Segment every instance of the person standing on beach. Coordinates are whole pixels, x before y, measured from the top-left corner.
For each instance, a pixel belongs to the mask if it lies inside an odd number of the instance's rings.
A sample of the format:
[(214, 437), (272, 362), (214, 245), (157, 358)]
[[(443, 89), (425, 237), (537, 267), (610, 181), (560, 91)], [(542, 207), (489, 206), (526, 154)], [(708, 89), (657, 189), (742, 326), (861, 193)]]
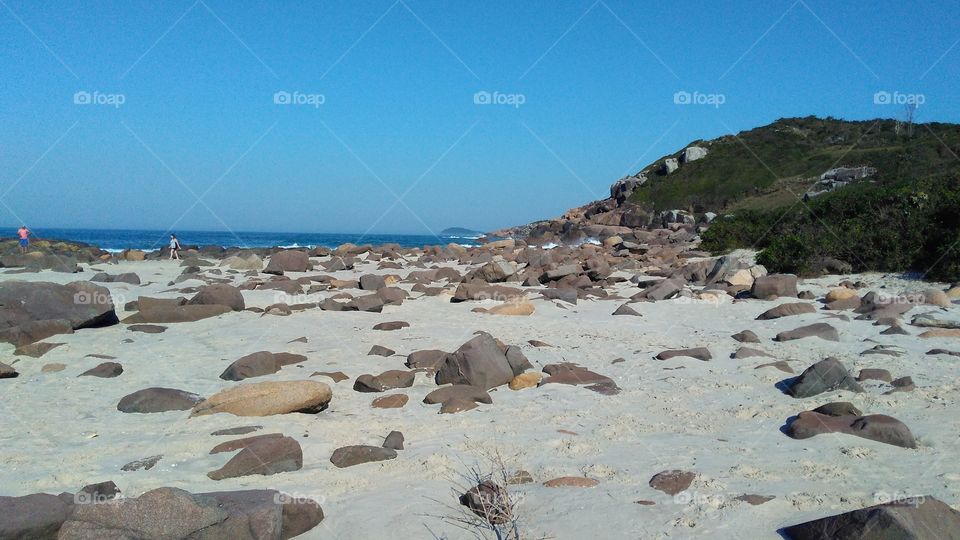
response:
[(18, 229), (19, 245), (20, 250), (21, 254), (26, 253), (29, 245), (29, 240), (30, 232), (28, 228), (24, 225)]
[(182, 248), (175, 234), (171, 234), (169, 248), (170, 246), (170, 260), (180, 260), (178, 251)]

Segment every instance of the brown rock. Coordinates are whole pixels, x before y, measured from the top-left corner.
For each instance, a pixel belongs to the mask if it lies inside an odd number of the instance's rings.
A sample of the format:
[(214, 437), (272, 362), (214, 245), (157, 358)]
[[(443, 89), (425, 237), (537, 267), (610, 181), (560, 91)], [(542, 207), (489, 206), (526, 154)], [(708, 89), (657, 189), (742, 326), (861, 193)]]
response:
[(593, 487), (599, 484), (599, 481), (595, 479), (584, 477), (559, 477), (547, 481), (542, 484), (546, 487), (577, 487), (586, 488)]
[(326, 409), (332, 397), (332, 392), (329, 386), (323, 383), (312, 381), (278, 381), (240, 384), (215, 394), (194, 407), (191, 416), (195, 416), (220, 413), (228, 413), (240, 416), (265, 416), (295, 412), (316, 413)]
[(394, 394), (392, 395), (385, 396), (374, 399), (371, 405), (374, 408), (401, 408), (407, 404), (409, 398), (406, 394)]

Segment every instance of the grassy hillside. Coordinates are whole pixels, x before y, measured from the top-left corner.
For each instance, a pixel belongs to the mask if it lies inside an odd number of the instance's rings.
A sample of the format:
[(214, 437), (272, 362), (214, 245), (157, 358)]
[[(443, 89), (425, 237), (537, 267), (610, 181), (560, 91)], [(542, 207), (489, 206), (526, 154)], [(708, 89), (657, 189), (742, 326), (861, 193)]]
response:
[(708, 141), (696, 141), (690, 144), (708, 147), (709, 154), (701, 160), (681, 165), (680, 169), (669, 175), (662, 174), (661, 167), (666, 158), (679, 157), (682, 151), (670, 156), (665, 156), (646, 167), (648, 182), (633, 193), (631, 200), (660, 210), (681, 209), (697, 212), (772, 208), (795, 201), (827, 170), (834, 167), (867, 165), (877, 168), (878, 172), (871, 180), (881, 183), (913, 181), (960, 170), (960, 125), (935, 123), (904, 126), (898, 132), (895, 120), (849, 121), (809, 117), (779, 120), (769, 125)]

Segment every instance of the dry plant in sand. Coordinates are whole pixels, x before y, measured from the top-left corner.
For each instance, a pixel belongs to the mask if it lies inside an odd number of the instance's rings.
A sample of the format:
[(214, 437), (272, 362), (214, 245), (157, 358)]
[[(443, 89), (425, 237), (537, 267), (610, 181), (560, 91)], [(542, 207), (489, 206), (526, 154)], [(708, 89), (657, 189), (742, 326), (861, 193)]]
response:
[[(524, 471), (511, 471), (499, 451), (494, 449), (485, 456), (485, 463), (468, 466), (461, 461), (465, 470), (452, 479), (453, 486), (451, 492), (458, 505), (454, 505), (449, 502), (430, 499), (446, 507), (447, 512), (442, 515), (425, 515), (462, 529), (479, 539), (520, 540), (528, 537), (522, 533), (521, 521), (518, 511), (524, 495), (511, 491), (510, 486), (530, 482), (530, 475)], [(431, 532), (435, 538), (443, 538)]]

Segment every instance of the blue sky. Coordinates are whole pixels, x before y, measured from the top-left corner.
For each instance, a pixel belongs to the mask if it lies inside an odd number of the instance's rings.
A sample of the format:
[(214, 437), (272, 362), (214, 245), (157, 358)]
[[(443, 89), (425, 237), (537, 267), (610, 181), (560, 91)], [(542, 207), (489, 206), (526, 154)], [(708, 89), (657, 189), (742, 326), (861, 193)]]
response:
[[(960, 4), (950, 1), (832, 1), (652, 2), (605, 0), (482, 2), (415, 0), (288, 2), (207, 0), (60, 2), (0, 1), (0, 223), (50, 227), (71, 227), (427, 234), (451, 226), (491, 229), (551, 217), (606, 194), (610, 182), (692, 141), (747, 129), (784, 117), (813, 115), (860, 119), (901, 116), (902, 108), (873, 102), (876, 91), (924, 96), (917, 120), (960, 122)], [(715, 103), (721, 94), (723, 104), (675, 104), (674, 95), (683, 91)], [(494, 103), (474, 103), (477, 92), (489, 92)]]

